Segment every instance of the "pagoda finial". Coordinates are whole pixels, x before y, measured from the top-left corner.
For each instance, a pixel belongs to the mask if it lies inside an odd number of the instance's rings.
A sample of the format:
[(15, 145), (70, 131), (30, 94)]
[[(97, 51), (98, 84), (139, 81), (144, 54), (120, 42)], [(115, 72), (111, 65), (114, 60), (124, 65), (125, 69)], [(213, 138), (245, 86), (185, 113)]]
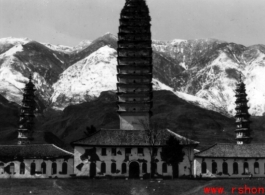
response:
[(33, 81), (32, 80), (32, 73), (30, 73), (29, 78), (29, 82)]
[(239, 78), (239, 82), (242, 83), (242, 73), (240, 73)]

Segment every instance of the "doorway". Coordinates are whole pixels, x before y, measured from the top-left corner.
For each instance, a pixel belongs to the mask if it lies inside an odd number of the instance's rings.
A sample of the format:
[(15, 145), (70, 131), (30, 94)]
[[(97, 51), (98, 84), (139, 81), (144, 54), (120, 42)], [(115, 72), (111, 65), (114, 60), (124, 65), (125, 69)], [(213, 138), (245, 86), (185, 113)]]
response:
[(129, 177), (132, 178), (139, 178), (140, 170), (139, 164), (136, 162), (131, 162), (129, 166)]
[(90, 171), (89, 169), (90, 174), (90, 178), (94, 178), (96, 175), (96, 164), (92, 162), (90, 165)]

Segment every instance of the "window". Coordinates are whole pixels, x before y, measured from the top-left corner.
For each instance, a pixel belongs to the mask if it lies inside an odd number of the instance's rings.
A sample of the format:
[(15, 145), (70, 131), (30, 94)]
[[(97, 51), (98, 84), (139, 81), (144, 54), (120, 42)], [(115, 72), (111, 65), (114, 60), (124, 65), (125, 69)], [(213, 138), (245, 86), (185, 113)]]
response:
[(206, 173), (207, 167), (207, 166), (206, 162), (202, 162), (202, 173)]
[(112, 156), (116, 156), (116, 148), (112, 148)]
[(248, 174), (249, 172), (249, 167), (247, 162), (244, 162), (244, 174)]
[(42, 174), (46, 174), (46, 164), (47, 163), (43, 162), (41, 164), (41, 170)]
[(163, 173), (167, 173), (167, 164), (164, 162), (162, 165), (162, 171)]
[(235, 162), (233, 164), (233, 174), (238, 174), (238, 164), (239, 163)]
[(52, 174), (57, 174), (57, 165), (54, 161), (52, 164)]
[(101, 156), (102, 154), (102, 156), (106, 156), (107, 155), (106, 152), (106, 148), (102, 148)]
[(152, 174), (153, 173), (157, 173), (157, 164), (158, 163), (155, 162), (151, 163)]
[(215, 174), (217, 173), (217, 163), (216, 162), (212, 162), (212, 173)]
[(125, 155), (130, 155), (131, 153), (131, 148), (125, 148)]
[(101, 164), (101, 172), (102, 174), (106, 173), (106, 164), (107, 163), (103, 162)]
[(10, 170), (10, 174), (15, 174), (15, 168), (14, 163), (10, 163), (10, 168), (9, 166)]
[(143, 155), (143, 148), (138, 148), (138, 154)]
[(122, 163), (122, 174), (126, 173), (127, 171), (127, 167), (126, 163)]
[(256, 162), (254, 164), (254, 172), (255, 174), (259, 174), (259, 164), (260, 163)]
[(153, 148), (153, 155), (156, 156), (157, 156), (158, 148)]
[(30, 173), (31, 175), (35, 175), (35, 172), (36, 166), (35, 162), (32, 162), (30, 168)]
[(0, 174), (3, 174), (4, 172), (4, 163), (0, 163)]
[(67, 174), (67, 171), (68, 167), (66, 162), (63, 162), (62, 165), (62, 174)]
[(223, 174), (228, 174), (228, 166), (227, 162), (223, 162), (222, 166), (223, 172)]
[(22, 162), (20, 164), (20, 174), (25, 174), (25, 164), (26, 163)]
[(147, 163), (143, 162), (145, 163), (142, 163), (142, 171), (143, 173), (147, 173)]
[(111, 173), (116, 173), (116, 163), (112, 163), (111, 166)]

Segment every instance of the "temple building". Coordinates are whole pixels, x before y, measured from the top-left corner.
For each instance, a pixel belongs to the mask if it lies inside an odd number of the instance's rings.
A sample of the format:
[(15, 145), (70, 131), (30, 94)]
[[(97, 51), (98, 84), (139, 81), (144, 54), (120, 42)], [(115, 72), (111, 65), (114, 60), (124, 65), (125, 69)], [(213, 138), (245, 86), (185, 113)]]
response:
[(48, 144), (34, 143), (33, 133), (34, 125), (34, 112), (36, 107), (35, 104), (35, 94), (34, 96), (35, 87), (32, 81), (32, 77), (30, 74), (29, 80), (24, 89), (23, 97), (20, 115), (18, 133), (18, 141), (16, 145), (0, 145), (0, 178), (66, 178), (73, 174), (73, 153), (69, 152), (58, 147), (52, 144)]
[(249, 120), (250, 116), (248, 112), (247, 97), (245, 86), (240, 75), (239, 83), (237, 83), (235, 92), (236, 100), (236, 109), (235, 122), (236, 126), (235, 133), (235, 137), (236, 143), (218, 143), (210, 147), (195, 154), (194, 167), (194, 175), (197, 177), (209, 177), (214, 178), (219, 177), (223, 178), (252, 177), (265, 177), (265, 143), (257, 144), (251, 143), (251, 132), (250, 125), (251, 121)]
[[(184, 146), (183, 150), (185, 153), (184, 159), (174, 171), (171, 166), (162, 161), (160, 154), (166, 140), (161, 138), (156, 144), (151, 145), (147, 136), (146, 132), (150, 127), (150, 121), (153, 95), (152, 84), (152, 46), (149, 11), (145, 0), (127, 0), (120, 14), (120, 23), (118, 35), (117, 80), (117, 111), (120, 121), (120, 129), (102, 129), (91, 135), (83, 139), (73, 142), (74, 150), (74, 172), (76, 176), (103, 177), (108, 176), (119, 177), (142, 178), (151, 173), (151, 162), (154, 173), (154, 177), (177, 177), (190, 174), (190, 170), (192, 166), (190, 162), (193, 162), (194, 149), (199, 143), (181, 136), (167, 129), (161, 130), (165, 137), (172, 135)], [(150, 148), (154, 149), (155, 158), (155, 162), (151, 161)]]

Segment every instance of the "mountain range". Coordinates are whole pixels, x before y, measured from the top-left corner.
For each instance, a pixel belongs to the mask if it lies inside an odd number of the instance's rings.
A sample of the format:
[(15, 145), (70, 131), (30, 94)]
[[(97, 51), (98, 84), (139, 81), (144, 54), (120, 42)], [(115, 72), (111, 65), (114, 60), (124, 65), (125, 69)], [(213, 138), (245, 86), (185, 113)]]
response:
[[(103, 101), (102, 97), (113, 98), (116, 88), (117, 60), (117, 37), (108, 33), (92, 41), (83, 41), (75, 47), (42, 43), (26, 38), (0, 38), (0, 102), (9, 109), (8, 113), (14, 114), (8, 121), (13, 121), (11, 126), (4, 118), (1, 123), (7, 125), (0, 132), (5, 131), (10, 127), (10, 132), (4, 137), (9, 136), (11, 141), (15, 136), (15, 126), (22, 98), (22, 90), (28, 80), (29, 73), (33, 73), (33, 81), (36, 87), (36, 99), (38, 107), (36, 128), (41, 132), (45, 132), (45, 136), (58, 142), (70, 143), (73, 139), (82, 137), (84, 127), (93, 124), (98, 128), (105, 127), (117, 128), (117, 119), (115, 108), (115, 99), (109, 108), (114, 115), (107, 118), (107, 113), (101, 111), (105, 109), (100, 106)], [(183, 101), (192, 108), (187, 110), (202, 109), (207, 113), (216, 113), (219, 117), (223, 118), (220, 127), (208, 126), (206, 120), (202, 119), (201, 115), (191, 118), (191, 114), (184, 111), (186, 119), (180, 120), (172, 116), (169, 127), (173, 128), (178, 132), (183, 132), (176, 127), (182, 127), (181, 121), (186, 121), (188, 125), (184, 133), (193, 132), (192, 136), (200, 141), (208, 137), (199, 131), (205, 131), (196, 125), (190, 126), (196, 121), (202, 125), (206, 132), (212, 132), (208, 129), (213, 128), (216, 134), (220, 136), (220, 131), (230, 129), (228, 134), (224, 133), (222, 139), (230, 141), (234, 138), (232, 117), (235, 113), (235, 86), (241, 74), (245, 83), (249, 101), (249, 113), (258, 121), (255, 127), (261, 131), (265, 130), (262, 120), (265, 110), (265, 89), (262, 84), (265, 83), (265, 77), (261, 74), (265, 72), (265, 45), (245, 46), (233, 43), (211, 39), (181, 40), (176, 39), (171, 41), (161, 41), (153, 40), (153, 89), (162, 97), (159, 91), (164, 90), (171, 94), (174, 103)], [(78, 109), (85, 110), (93, 107), (94, 112), (101, 112), (94, 116), (89, 114), (89, 111), (82, 111), (82, 121), (78, 123)], [(155, 112), (156, 106), (154, 101), (154, 117), (162, 118), (160, 109)], [(170, 102), (163, 102), (163, 106), (168, 106)], [(176, 111), (164, 110), (168, 114)], [(100, 120), (92, 119), (99, 116)], [(95, 102), (99, 103), (97, 107)], [(215, 115), (210, 114), (213, 118)]]

